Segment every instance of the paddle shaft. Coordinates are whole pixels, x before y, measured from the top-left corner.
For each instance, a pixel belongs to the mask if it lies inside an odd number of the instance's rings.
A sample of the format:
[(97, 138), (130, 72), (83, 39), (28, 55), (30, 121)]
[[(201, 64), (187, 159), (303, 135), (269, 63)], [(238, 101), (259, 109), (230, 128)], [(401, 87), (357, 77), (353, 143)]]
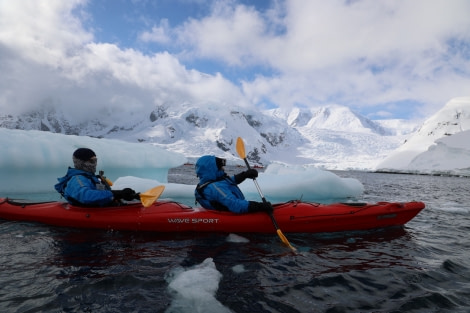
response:
[[(257, 189), (259, 194), (261, 197), (264, 204), (268, 204), (268, 203), (262, 192), (256, 179), (257, 178), (253, 178), (254, 183)], [(276, 221), (272, 212), (269, 212), (269, 215), (273, 223), (273, 224), (278, 232), (280, 231), (280, 229)], [(243, 158), (248, 169), (251, 169), (251, 167), (248, 161), (245, 156), (245, 158)]]
[[(104, 175), (104, 171), (102, 170), (99, 171), (99, 176), (103, 184), (106, 186), (107, 190), (111, 191), (112, 190), (107, 178)], [(121, 204), (121, 205), (124, 204), (123, 200), (121, 199), (115, 199), (113, 194), (113, 196), (114, 200)]]
[[(272, 205), (268, 202), (266, 200), (255, 178), (253, 178), (253, 180), (260, 196), (261, 196), (262, 200), (264, 204), (268, 204), (271, 208), (271, 212), (267, 212), (270, 217), (278, 235), (283, 243), (287, 245), (293, 252), (296, 252), (296, 248), (293, 247), (289, 242), (282, 232), (277, 223), (277, 222), (274, 217), (273, 213), (273, 209)], [(237, 153), (238, 153), (241, 159), (243, 159), (246, 165), (249, 170), (251, 169), (250, 165), (247, 160), (245, 150), (244, 143), (241, 137), (237, 137), (236, 147)]]
[(107, 178), (104, 175), (104, 171), (100, 170), (99, 172), (99, 176), (102, 182), (107, 188), (108, 190), (112, 190), (111, 189), (110, 183), (109, 185)]

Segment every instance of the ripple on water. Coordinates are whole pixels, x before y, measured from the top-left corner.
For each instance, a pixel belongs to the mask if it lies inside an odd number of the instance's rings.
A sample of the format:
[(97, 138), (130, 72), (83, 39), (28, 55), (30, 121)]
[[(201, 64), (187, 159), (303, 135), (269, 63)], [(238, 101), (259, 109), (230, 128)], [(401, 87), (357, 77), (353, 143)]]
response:
[[(72, 230), (43, 226), (36, 224), (0, 221), (0, 312), (164, 312), (173, 301), (164, 277), (176, 267), (191, 268), (212, 257), (217, 271), (222, 274), (215, 297), (217, 301), (234, 312), (304, 312), (470, 312), (470, 263), (468, 258), (470, 222), (468, 211), (470, 181), (466, 179), (404, 175), (384, 175), (368, 173), (344, 172), (344, 176), (358, 178), (365, 186), (365, 199), (383, 201), (425, 200), (427, 208), (404, 227), (365, 232), (350, 232), (334, 234), (286, 234), (288, 239), (300, 252), (295, 255), (281, 243), (276, 234), (240, 234), (247, 240), (234, 240), (226, 234), (142, 234), (119, 232)], [(194, 177), (194, 168), (189, 171)]]

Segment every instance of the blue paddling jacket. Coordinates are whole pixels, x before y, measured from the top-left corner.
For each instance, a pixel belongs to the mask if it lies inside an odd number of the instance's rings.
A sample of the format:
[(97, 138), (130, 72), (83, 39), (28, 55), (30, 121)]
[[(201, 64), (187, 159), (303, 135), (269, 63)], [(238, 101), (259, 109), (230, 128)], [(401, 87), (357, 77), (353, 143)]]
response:
[(59, 182), (54, 187), (69, 203), (77, 205), (94, 206), (105, 206), (109, 204), (113, 201), (113, 195), (110, 189), (102, 183), (98, 176), (93, 173), (69, 167), (65, 176), (57, 179)]
[(195, 193), (196, 201), (200, 203), (204, 208), (214, 210), (226, 210), (236, 213), (247, 213), (248, 211), (249, 201), (246, 200), (243, 194), (237, 185), (234, 176), (230, 177), (221, 169), (217, 168), (216, 157), (211, 155), (207, 155), (198, 159), (195, 166), (196, 173), (199, 179), (199, 183), (196, 188)]

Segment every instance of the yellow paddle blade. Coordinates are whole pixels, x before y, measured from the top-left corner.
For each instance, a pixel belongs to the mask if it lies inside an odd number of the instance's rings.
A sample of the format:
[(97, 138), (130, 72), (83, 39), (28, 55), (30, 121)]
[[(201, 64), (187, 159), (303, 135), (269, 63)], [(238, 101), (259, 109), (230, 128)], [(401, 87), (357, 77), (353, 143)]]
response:
[(245, 154), (245, 148), (243, 140), (241, 137), (239, 137), (237, 138), (236, 147), (237, 153), (238, 153), (241, 159), (245, 159), (246, 155)]
[(295, 251), (296, 253), (297, 249), (291, 245), (280, 229), (277, 229), (277, 233), (283, 243), (289, 247), (294, 253)]
[(144, 207), (148, 207), (152, 205), (160, 196), (163, 192), (165, 188), (165, 186), (164, 185), (160, 185), (148, 190), (143, 193), (140, 193), (140, 198), (141, 202)]

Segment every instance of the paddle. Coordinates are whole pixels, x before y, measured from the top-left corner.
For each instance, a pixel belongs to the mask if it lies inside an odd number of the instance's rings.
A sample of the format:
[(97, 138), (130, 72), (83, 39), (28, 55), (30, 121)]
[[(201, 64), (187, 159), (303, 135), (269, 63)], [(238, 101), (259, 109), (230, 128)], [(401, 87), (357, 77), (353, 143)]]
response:
[[(164, 185), (160, 185), (152, 188), (142, 193), (138, 193), (141, 202), (144, 207), (146, 208), (152, 205), (160, 196), (163, 192), (165, 188), (165, 186)], [(99, 171), (99, 175), (104, 184), (108, 187), (109, 190), (112, 185), (112, 182), (104, 176), (104, 172), (103, 171)]]
[[(296, 248), (292, 246), (282, 232), (277, 223), (272, 212), (268, 213), (272, 221), (278, 235), (283, 243), (289, 247), (292, 251), (296, 252)], [(249, 165), (247, 158), (246, 160), (245, 148), (244, 143), (241, 137), (237, 138), (236, 148), (237, 152), (242, 159), (244, 160), (246, 165), (248, 169), (251, 169), (250, 164)], [(253, 179), (255, 185), (262, 200), (264, 204), (268, 203), (263, 194), (256, 179)]]
[(165, 186), (164, 185), (160, 185), (141, 193), (139, 193), (139, 197), (141, 202), (144, 207), (148, 207), (152, 205), (160, 196), (163, 192), (165, 188)]

